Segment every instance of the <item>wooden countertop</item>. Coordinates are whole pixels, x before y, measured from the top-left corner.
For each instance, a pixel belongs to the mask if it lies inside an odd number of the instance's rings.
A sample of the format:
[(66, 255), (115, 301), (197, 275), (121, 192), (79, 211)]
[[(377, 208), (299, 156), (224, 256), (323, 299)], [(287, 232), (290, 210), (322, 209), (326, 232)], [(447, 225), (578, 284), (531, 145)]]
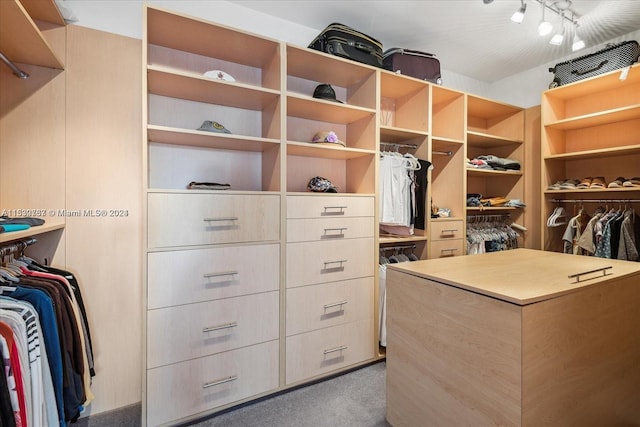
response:
[[(490, 253), (392, 264), (388, 264), (387, 268), (447, 284), (520, 305), (524, 305), (557, 297), (587, 286), (592, 286), (616, 278), (637, 275), (640, 281), (640, 263), (574, 255), (528, 249), (518, 249)], [(600, 272), (585, 275), (580, 278), (580, 282), (567, 276), (609, 266), (605, 276)]]

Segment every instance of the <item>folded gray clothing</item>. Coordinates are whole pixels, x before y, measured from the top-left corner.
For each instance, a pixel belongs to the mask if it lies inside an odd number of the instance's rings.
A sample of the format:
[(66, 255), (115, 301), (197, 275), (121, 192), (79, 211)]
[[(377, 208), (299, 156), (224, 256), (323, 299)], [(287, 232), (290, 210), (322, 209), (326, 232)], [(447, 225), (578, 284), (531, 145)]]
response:
[(526, 207), (526, 205), (522, 200), (518, 199), (512, 199), (505, 203), (505, 206), (510, 207)]
[(221, 190), (226, 190), (231, 189), (230, 184), (226, 184), (211, 182), (190, 182), (187, 187), (189, 189), (198, 189)]
[(516, 160), (508, 158), (500, 158), (494, 155), (489, 155), (485, 156), (480, 156), (476, 158), (486, 161), (488, 165), (497, 170), (520, 170), (521, 168), (520, 162)]

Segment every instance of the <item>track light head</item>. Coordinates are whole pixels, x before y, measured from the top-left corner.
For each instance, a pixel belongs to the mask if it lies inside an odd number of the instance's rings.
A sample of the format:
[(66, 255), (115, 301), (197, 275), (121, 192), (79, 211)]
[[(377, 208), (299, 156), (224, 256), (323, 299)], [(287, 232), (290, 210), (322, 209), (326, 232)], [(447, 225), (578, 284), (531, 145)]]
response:
[(524, 15), (526, 11), (526, 2), (525, 4), (523, 0), (521, 0), (521, 6), (511, 17), (511, 21), (512, 21), (516, 23), (522, 23), (523, 19), (524, 19)]
[(576, 34), (574, 37), (572, 45), (572, 51), (575, 51), (573, 52), (583, 49), (585, 46), (585, 42)]

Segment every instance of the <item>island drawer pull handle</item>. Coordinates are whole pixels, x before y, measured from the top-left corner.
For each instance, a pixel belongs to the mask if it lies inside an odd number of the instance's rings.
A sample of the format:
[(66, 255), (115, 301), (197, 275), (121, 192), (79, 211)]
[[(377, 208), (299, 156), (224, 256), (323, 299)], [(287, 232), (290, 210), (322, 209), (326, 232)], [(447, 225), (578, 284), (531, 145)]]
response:
[(204, 327), (202, 331), (204, 333), (219, 330), (232, 328), (238, 326), (238, 322), (232, 322), (230, 323), (216, 326)]
[(338, 352), (345, 350), (349, 347), (345, 345), (330, 349), (325, 349), (323, 353), (326, 355), (331, 353)]
[(344, 230), (345, 231), (349, 228), (345, 227), (340, 227), (336, 228), (324, 228), (325, 233), (329, 231), (340, 231), (339, 235), (340, 234), (344, 234)]
[(343, 260), (327, 261), (325, 261), (324, 264), (326, 270), (328, 264), (340, 264), (339, 268), (343, 267), (343, 263), (347, 262), (349, 260), (345, 259), (341, 259)]
[(224, 271), (226, 272), (211, 273), (207, 273), (203, 274), (203, 277), (206, 278), (217, 277), (222, 276), (233, 275), (237, 275), (238, 273), (238, 271)]
[(233, 381), (238, 379), (238, 375), (233, 375), (233, 376), (215, 381), (210, 382), (203, 384), (202, 389), (207, 388), (218, 385)]
[(337, 303), (326, 304), (323, 306), (325, 310), (332, 307), (341, 306), (341, 307), (347, 304), (348, 301), (346, 300), (338, 302), (335, 302)]
[(607, 274), (607, 270), (612, 268), (612, 266), (606, 266), (608, 267), (603, 267), (588, 271), (574, 274), (568, 276), (568, 278), (576, 278), (576, 282), (580, 282), (580, 277), (584, 275), (595, 273), (601, 271), (602, 271), (602, 276), (606, 276)]
[(219, 218), (204, 218), (204, 221), (207, 222), (213, 222), (232, 221), (237, 221), (238, 219), (238, 217), (221, 217)]

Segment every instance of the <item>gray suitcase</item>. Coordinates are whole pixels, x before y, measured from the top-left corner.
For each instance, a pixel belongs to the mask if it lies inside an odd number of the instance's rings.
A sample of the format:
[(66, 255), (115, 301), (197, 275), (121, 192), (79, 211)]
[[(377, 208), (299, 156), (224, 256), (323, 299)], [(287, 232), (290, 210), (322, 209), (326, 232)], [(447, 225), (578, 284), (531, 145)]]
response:
[(565, 62), (559, 63), (554, 67), (548, 70), (554, 74), (553, 80), (548, 87), (553, 88), (584, 79), (602, 74), (629, 66), (637, 62), (640, 55), (640, 47), (637, 41), (627, 41), (611, 45), (597, 52), (579, 57)]

